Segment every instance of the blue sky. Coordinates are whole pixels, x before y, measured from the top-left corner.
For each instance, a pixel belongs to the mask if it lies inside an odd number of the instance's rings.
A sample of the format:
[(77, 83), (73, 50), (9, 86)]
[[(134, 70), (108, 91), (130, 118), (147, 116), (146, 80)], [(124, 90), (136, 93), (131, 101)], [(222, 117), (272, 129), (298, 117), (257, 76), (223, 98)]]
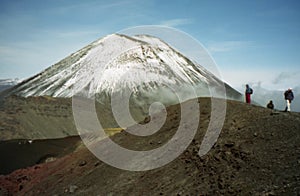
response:
[(217, 64), (223, 79), (235, 88), (243, 88), (245, 82), (255, 86), (259, 84), (268, 89), (284, 89), (290, 87), (300, 86), (300, 1), (273, 1), (269, 0), (249, 1), (204, 1), (200, 0), (188, 1), (164, 1), (138, 0), (116, 1), (46, 0), (42, 1), (0, 0), (0, 78), (27, 78), (39, 72), (95, 40), (108, 34), (114, 33), (126, 28), (143, 25), (164, 25), (176, 28), (189, 34), (203, 44), (213, 57)]

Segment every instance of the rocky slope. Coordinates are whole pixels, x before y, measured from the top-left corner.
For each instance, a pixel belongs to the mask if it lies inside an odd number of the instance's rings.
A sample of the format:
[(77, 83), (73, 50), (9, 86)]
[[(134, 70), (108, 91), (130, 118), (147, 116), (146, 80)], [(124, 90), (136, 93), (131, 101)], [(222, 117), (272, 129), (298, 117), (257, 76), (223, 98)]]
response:
[[(190, 145), (180, 156), (170, 163), (162, 167), (150, 171), (134, 172), (117, 169), (106, 164), (99, 160), (86, 149), (83, 145), (74, 152), (50, 162), (38, 164), (34, 166), (17, 170), (7, 175), (0, 176), (0, 188), (2, 194), (27, 195), (62, 195), (66, 194), (81, 195), (231, 195), (300, 195), (300, 114), (278, 112), (255, 106), (233, 101), (228, 101), (226, 119), (221, 134), (213, 148), (205, 156), (199, 157), (198, 152), (199, 148), (210, 119), (210, 99), (200, 99), (200, 122), (197, 133)], [(143, 150), (152, 149), (162, 145), (175, 134), (180, 118), (178, 114), (180, 113), (178, 105), (167, 107), (168, 115), (167, 122), (160, 131), (150, 136), (140, 138), (124, 132), (112, 136), (113, 141), (127, 148)], [(11, 152), (18, 156), (18, 152)]]

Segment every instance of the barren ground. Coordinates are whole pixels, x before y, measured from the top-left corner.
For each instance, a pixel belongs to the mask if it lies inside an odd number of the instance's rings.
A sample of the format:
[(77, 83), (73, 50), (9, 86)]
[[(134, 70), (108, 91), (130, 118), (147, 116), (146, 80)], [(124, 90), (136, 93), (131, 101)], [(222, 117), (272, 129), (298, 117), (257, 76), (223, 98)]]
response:
[[(294, 113), (274, 112), (264, 108), (233, 101), (228, 101), (226, 119), (221, 133), (216, 144), (205, 156), (199, 157), (198, 151), (210, 118), (210, 100), (205, 98), (200, 100), (200, 122), (197, 133), (190, 145), (180, 156), (170, 163), (157, 169), (141, 172), (136, 172), (121, 170), (108, 165), (95, 157), (80, 141), (78, 137), (62, 139), (60, 148), (55, 148), (57, 153), (52, 153), (52, 159), (46, 161), (42, 160), (36, 164), (23, 164), (23, 168), (18, 169), (8, 174), (0, 175), (0, 195), (62, 195), (71, 193), (75, 195), (300, 195), (300, 113)], [(178, 105), (167, 108), (168, 114), (167, 122), (159, 132), (142, 139), (129, 134), (124, 131), (111, 137), (115, 142), (127, 148), (152, 149), (164, 144), (176, 131), (181, 117)], [(1, 168), (3, 163), (11, 160), (11, 164), (33, 158), (24, 155), (34, 149), (40, 153), (34, 159), (42, 158), (49, 146), (53, 145), (53, 139), (36, 141), (29, 145), (36, 144), (20, 151), (16, 150), (19, 141), (2, 142), (0, 154), (1, 158)], [(2, 148), (6, 148), (5, 153), (13, 154), (14, 158), (5, 156)]]

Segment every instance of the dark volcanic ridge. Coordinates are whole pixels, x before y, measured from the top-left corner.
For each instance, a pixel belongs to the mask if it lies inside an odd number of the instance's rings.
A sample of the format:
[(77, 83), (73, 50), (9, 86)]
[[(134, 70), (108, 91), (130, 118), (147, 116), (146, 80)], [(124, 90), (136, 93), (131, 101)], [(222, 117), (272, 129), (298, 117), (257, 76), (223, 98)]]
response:
[[(83, 145), (78, 146), (75, 151), (69, 152), (65, 155), (49, 162), (43, 161), (36, 165), (26, 168), (17, 170), (7, 175), (0, 176), (0, 190), (2, 194), (37, 195), (50, 195), (71, 193), (75, 195), (195, 195), (294, 195), (300, 194), (300, 113), (286, 113), (274, 111), (263, 108), (234, 101), (227, 101), (227, 110), (225, 123), (217, 142), (206, 155), (199, 157), (198, 152), (210, 119), (210, 99), (206, 98), (199, 99), (200, 107), (200, 121), (197, 133), (190, 145), (178, 158), (163, 167), (148, 171), (140, 172), (133, 172), (117, 169), (106, 164), (98, 159)], [(113, 141), (124, 147), (132, 149), (137, 148), (147, 150), (156, 148), (162, 145), (170, 139), (176, 131), (180, 118), (180, 110), (178, 104), (167, 108), (168, 114), (167, 121), (159, 132), (144, 138), (133, 136), (124, 131), (111, 137)], [(38, 149), (42, 145), (49, 146), (53, 140), (44, 140), (36, 143)], [(14, 151), (16, 157), (24, 158), (19, 153), (26, 153), (26, 149), (20, 152)], [(38, 98), (28, 98), (32, 101)], [(45, 147), (40, 150), (45, 151)]]

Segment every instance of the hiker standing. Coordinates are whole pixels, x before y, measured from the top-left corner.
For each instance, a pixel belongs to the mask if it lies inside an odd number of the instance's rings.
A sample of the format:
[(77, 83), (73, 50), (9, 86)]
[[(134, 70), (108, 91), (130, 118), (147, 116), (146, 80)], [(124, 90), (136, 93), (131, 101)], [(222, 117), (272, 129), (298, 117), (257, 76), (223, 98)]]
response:
[(274, 105), (272, 100), (269, 100), (271, 101), (267, 104), (267, 108), (272, 109), (274, 109)]
[(246, 103), (250, 104), (251, 102), (251, 94), (253, 94), (253, 92), (252, 87), (251, 89), (247, 83), (246, 85), (245, 95), (246, 99)]
[(294, 95), (292, 91), (292, 88), (289, 88), (286, 92), (285, 90), (284, 96), (287, 104), (285, 110), (286, 111), (288, 111), (292, 110), (290, 108), (291, 103), (294, 98)]

